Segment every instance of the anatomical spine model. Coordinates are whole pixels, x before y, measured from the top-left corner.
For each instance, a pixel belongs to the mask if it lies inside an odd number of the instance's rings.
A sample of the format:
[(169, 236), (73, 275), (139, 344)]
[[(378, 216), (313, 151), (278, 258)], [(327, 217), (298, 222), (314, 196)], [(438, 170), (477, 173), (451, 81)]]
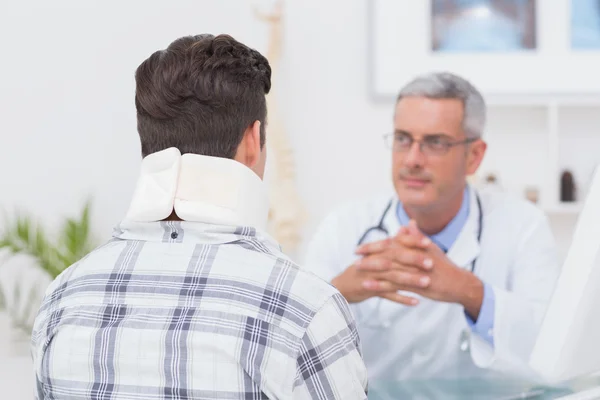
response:
[[(269, 194), (271, 206), (269, 217), (270, 230), (285, 252), (294, 252), (301, 240), (300, 231), (306, 215), (296, 188), (296, 176), (294, 156), (282, 123), (274, 91), (267, 96), (268, 116), (268, 144), (270, 154), (275, 158), (269, 184)], [(273, 12), (269, 13), (261, 13), (255, 9), (255, 13), (259, 19), (268, 23), (270, 28), (270, 35), (267, 55), (272, 71), (272, 77), (276, 76), (281, 53), (282, 41), (282, 1), (278, 1), (275, 5)]]

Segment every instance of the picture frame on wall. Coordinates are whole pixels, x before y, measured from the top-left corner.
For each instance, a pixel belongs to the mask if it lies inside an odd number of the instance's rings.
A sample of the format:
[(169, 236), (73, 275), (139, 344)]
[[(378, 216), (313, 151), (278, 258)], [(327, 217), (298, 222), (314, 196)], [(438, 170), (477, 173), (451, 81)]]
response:
[(535, 50), (537, 46), (536, 11), (536, 0), (432, 0), (430, 15), (431, 51), (435, 53), (509, 53), (524, 52)]
[[(370, 83), (372, 96), (378, 99), (392, 99), (403, 85), (416, 76), (431, 71), (450, 71), (466, 77), (487, 96), (551, 95), (600, 94), (600, 81), (597, 77), (600, 66), (600, 45), (597, 51), (576, 51), (572, 43), (573, 22), (571, 16), (572, 2), (595, 2), (596, 0), (431, 0), (425, 1), (403, 0), (371, 0), (369, 14)], [(593, 29), (593, 23), (588, 23), (588, 29)], [(600, 37), (600, 16), (598, 20)]]
[(600, 0), (570, 0), (570, 7), (571, 11), (570, 18), (570, 44), (573, 51), (600, 51)]

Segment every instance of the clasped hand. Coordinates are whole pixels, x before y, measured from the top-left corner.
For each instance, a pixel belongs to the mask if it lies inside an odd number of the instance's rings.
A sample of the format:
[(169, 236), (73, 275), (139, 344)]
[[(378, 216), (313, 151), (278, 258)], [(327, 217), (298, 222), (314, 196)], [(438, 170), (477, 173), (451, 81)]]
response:
[(335, 279), (333, 283), (345, 295), (349, 302), (359, 302), (371, 297), (378, 296), (402, 304), (413, 306), (418, 304), (418, 300), (413, 296), (397, 293), (400, 291), (414, 293), (430, 299), (447, 302), (460, 302), (461, 287), (464, 282), (464, 275), (465, 271), (455, 266), (447, 257), (444, 252), (422, 233), (418, 229), (412, 220), (408, 227), (402, 227), (396, 236), (381, 241), (365, 244), (359, 247), (355, 253), (363, 256), (342, 274)]

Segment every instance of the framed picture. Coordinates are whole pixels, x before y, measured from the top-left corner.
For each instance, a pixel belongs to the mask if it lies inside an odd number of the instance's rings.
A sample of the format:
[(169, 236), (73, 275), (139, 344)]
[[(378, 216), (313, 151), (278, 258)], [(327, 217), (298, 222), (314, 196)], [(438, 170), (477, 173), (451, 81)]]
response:
[[(369, 13), (370, 25), (370, 77), (372, 94), (377, 98), (390, 99), (396, 96), (399, 89), (413, 77), (431, 71), (449, 71), (464, 76), (472, 82), (487, 96), (600, 94), (600, 11), (590, 12), (600, 1), (592, 0), (418, 0), (371, 0)], [(584, 47), (588, 49), (597, 47), (599, 51), (576, 51)]]
[(593, 50), (597, 51), (600, 50), (600, 0), (571, 0), (570, 43), (572, 50)]
[(507, 52), (511, 53), (522, 52), (536, 49), (536, 13), (535, 0), (466, 1), (462, 0), (432, 0), (430, 18), (431, 46), (430, 50), (436, 53), (488, 53)]

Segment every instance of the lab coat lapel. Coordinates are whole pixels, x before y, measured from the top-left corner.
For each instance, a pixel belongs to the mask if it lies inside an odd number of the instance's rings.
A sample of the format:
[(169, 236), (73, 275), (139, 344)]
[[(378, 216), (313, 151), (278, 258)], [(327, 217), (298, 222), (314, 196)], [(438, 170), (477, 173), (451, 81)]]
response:
[(470, 201), (469, 214), (466, 223), (452, 246), (447, 253), (449, 258), (458, 266), (465, 268), (470, 268), (472, 263), (478, 256), (480, 252), (480, 245), (477, 237), (479, 228), (479, 209), (474, 188), (469, 189), (470, 197)]

